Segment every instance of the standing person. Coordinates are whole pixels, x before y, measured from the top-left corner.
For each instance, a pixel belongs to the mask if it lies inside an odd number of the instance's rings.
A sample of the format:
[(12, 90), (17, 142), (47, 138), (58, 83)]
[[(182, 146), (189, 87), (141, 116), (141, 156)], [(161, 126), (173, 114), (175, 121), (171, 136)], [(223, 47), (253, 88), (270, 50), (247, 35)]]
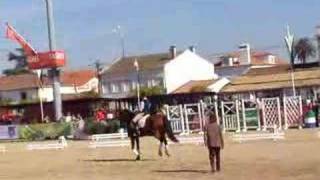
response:
[(205, 128), (205, 142), (208, 148), (209, 154), (210, 165), (211, 167), (211, 172), (219, 171), (221, 170), (220, 165), (220, 150), (224, 148), (224, 142), (221, 128), (220, 127), (217, 122), (216, 116), (214, 113), (210, 113)]

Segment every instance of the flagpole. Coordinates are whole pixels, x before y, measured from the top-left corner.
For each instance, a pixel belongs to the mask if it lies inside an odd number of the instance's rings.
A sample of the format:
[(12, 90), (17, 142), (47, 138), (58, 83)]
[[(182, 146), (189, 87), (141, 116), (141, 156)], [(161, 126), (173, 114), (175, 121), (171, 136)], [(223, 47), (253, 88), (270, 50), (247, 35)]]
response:
[(41, 81), (41, 76), (42, 72), (40, 69), (40, 74), (38, 71), (37, 73), (38, 77), (37, 75), (38, 79), (38, 89), (39, 87), (38, 93), (40, 105), (41, 117), (41, 121), (43, 124), (44, 120), (44, 112), (43, 108), (42, 93), (42, 89), (43, 91), (42, 85), (43, 85)]
[(138, 107), (139, 111), (141, 109), (140, 104), (140, 82), (139, 69), (139, 65), (137, 59), (135, 59), (134, 65), (136, 69), (137, 77), (137, 95)]

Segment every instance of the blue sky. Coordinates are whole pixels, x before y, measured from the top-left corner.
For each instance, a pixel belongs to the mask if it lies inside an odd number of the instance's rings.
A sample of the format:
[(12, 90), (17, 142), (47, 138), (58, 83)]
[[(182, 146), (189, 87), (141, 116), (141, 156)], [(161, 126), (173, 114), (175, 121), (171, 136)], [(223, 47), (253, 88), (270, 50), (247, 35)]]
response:
[[(191, 45), (197, 45), (197, 51), (203, 54), (212, 54), (236, 49), (237, 45), (242, 42), (249, 42), (254, 48), (271, 51), (277, 53), (284, 54), (283, 37), (286, 23), (290, 25), (297, 37), (313, 36), (316, 24), (320, 24), (320, 0), (185, 0), (53, 0), (55, 17), (57, 44), (59, 48), (66, 50), (68, 57), (68, 68), (86, 67), (96, 59), (100, 59), (105, 63), (110, 63), (121, 54), (120, 37), (111, 31), (119, 24), (125, 36), (125, 44), (126, 54), (135, 54), (161, 52), (167, 51), (170, 45), (174, 44), (180, 49), (184, 49)], [(24, 36), (29, 40), (38, 51), (43, 51), (48, 49), (44, 0), (0, 0), (0, 70), (10, 66), (5, 60), (8, 52), (18, 46), (4, 38), (4, 23), (8, 21)]]

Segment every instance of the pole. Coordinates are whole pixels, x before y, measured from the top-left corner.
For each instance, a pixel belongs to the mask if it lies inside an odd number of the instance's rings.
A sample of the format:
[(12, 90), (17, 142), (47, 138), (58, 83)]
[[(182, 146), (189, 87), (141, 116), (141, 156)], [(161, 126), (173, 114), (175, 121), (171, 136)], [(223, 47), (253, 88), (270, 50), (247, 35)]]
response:
[[(125, 56), (125, 48), (124, 35), (122, 34), (120, 34), (121, 38), (122, 54), (123, 59)], [(121, 33), (121, 32), (120, 31), (120, 33)]]
[[(55, 68), (52, 68), (51, 71), (51, 76), (53, 83), (53, 90), (54, 104), (55, 116), (55, 120), (59, 121), (62, 117), (62, 103), (60, 89), (59, 72), (60, 74), (59, 69)], [(52, 0), (45, 0), (46, 4), (47, 16), (48, 36), (49, 42), (49, 47), (50, 51), (52, 51), (56, 49), (55, 34), (54, 22), (53, 17)]]
[(102, 65), (98, 59), (95, 63), (96, 73), (96, 74), (98, 81), (98, 93), (100, 97), (102, 94), (102, 82), (101, 82), (102, 80), (100, 72), (101, 72), (102, 68), (101, 65), (102, 67)]
[(141, 109), (140, 104), (140, 81), (139, 68), (137, 68), (137, 98), (139, 111)]

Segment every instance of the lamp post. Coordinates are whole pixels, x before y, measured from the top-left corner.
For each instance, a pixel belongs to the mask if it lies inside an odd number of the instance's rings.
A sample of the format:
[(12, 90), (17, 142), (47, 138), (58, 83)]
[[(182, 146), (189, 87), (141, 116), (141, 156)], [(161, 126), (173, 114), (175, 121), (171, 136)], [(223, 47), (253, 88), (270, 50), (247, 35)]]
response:
[[(60, 120), (62, 117), (62, 103), (60, 89), (60, 85), (59, 74), (60, 72), (58, 68), (52, 68), (51, 71), (51, 76), (53, 83), (53, 90), (54, 104), (55, 116), (55, 120)], [(52, 51), (56, 49), (55, 36), (55, 32), (53, 16), (52, 1), (53, 0), (45, 0), (46, 4), (47, 20), (48, 31), (49, 47), (50, 51)]]
[(294, 67), (293, 69), (294, 61), (294, 53), (293, 46), (294, 40), (294, 36), (290, 31), (290, 29), (288, 25), (287, 27), (287, 33), (285, 37), (284, 38), (289, 55), (291, 64), (291, 77), (292, 85), (293, 95), (296, 96), (295, 84), (294, 75)]
[(124, 38), (124, 34), (122, 30), (120, 25), (117, 26), (117, 27), (112, 30), (112, 32), (119, 34), (121, 43), (122, 54), (122, 58), (125, 57), (125, 45)]

